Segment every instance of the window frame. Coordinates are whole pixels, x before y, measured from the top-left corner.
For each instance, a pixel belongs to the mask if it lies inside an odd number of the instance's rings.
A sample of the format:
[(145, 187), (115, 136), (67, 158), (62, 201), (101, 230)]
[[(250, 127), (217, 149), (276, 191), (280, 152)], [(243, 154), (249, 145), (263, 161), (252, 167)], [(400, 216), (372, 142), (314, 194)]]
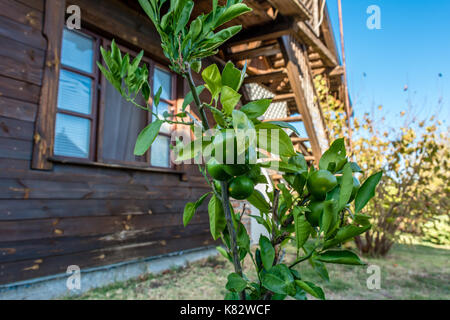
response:
[[(171, 155), (172, 152), (169, 146), (169, 167), (164, 167), (156, 166), (151, 164), (151, 157), (152, 147), (144, 156), (146, 161), (129, 161), (105, 159), (103, 155), (103, 132), (105, 124), (104, 119), (104, 113), (106, 110), (106, 79), (96, 66), (96, 61), (100, 61), (100, 47), (110, 46), (111, 42), (109, 39), (99, 34), (83, 28), (83, 31), (75, 30), (68, 30), (93, 38), (93, 74), (65, 65), (60, 62), (60, 70), (65, 70), (92, 79), (91, 115), (88, 115), (67, 110), (59, 109), (56, 100), (55, 117), (56, 123), (56, 114), (60, 113), (91, 120), (89, 156), (86, 158), (58, 155), (53, 155), (49, 159), (54, 162), (90, 164), (109, 167), (153, 171), (179, 172), (179, 166), (173, 163)], [(153, 97), (156, 92), (153, 89), (155, 67), (171, 74), (171, 100), (161, 98), (160, 101), (168, 104), (168, 112), (176, 112), (177, 104), (177, 75), (171, 72), (169, 68), (159, 63), (144, 55), (141, 61), (147, 64), (149, 71), (149, 84), (152, 89), (152, 94), (149, 105), (150, 110), (153, 110)], [(129, 56), (135, 56), (139, 54), (121, 43), (118, 46), (122, 52), (131, 54)], [(170, 133), (159, 132), (159, 135), (171, 138), (171, 133), (175, 128), (171, 124)], [(152, 113), (148, 112), (147, 117), (146, 125), (150, 124), (153, 119)], [(53, 128), (53, 141), (55, 138), (55, 131)], [(59, 90), (59, 76), (58, 78), (57, 85)], [(62, 55), (62, 44), (61, 46), (60, 58)], [(61, 41), (63, 41), (63, 34), (62, 32)], [(174, 143), (169, 140), (169, 145)], [(101, 64), (105, 65), (104, 60)]]
[[(156, 67), (161, 70), (168, 72), (171, 76), (171, 94), (172, 100), (165, 99), (161, 97), (159, 102), (165, 102), (168, 106), (168, 112), (174, 114), (176, 113), (177, 109), (177, 99), (178, 101), (177, 92), (177, 76), (171, 72), (169, 68), (160, 64), (154, 61), (150, 68), (149, 75), (151, 75), (149, 84), (152, 89), (152, 96), (150, 109), (153, 111), (153, 104), (154, 98), (153, 100), (154, 95), (159, 88), (155, 90), (154, 85), (154, 81), (155, 77), (154, 76)], [(163, 132), (159, 132), (157, 136), (161, 135), (169, 138), (169, 163), (171, 168), (175, 167), (175, 164), (171, 160), (171, 155), (172, 151), (170, 149), (170, 145), (175, 145), (173, 141), (170, 140), (171, 136), (171, 133), (167, 133)], [(152, 149), (151, 147), (148, 153), (150, 160), (150, 164), (152, 167), (163, 168), (167, 167), (160, 167), (151, 165), (151, 155)], [(171, 132), (175, 129), (174, 125), (171, 125)]]
[[(61, 58), (60, 68), (60, 76), (62, 71), (66, 71), (91, 79), (91, 114), (85, 114), (63, 109), (59, 109), (58, 104), (58, 97), (56, 102), (55, 123), (56, 121), (56, 117), (58, 113), (76, 117), (90, 120), (90, 132), (88, 156), (85, 158), (69, 156), (55, 155), (55, 157), (59, 157), (73, 159), (78, 159), (86, 161), (95, 161), (96, 157), (97, 141), (97, 137), (98, 131), (97, 127), (98, 107), (98, 98), (99, 94), (98, 85), (99, 78), (103, 77), (96, 66), (95, 61), (99, 61), (100, 39), (97, 35), (87, 30), (83, 30), (83, 32), (76, 30), (71, 30), (67, 29), (68, 31), (73, 32), (85, 37), (86, 35), (92, 38), (93, 49), (92, 73), (77, 69), (73, 67), (63, 64)], [(60, 78), (59, 76), (58, 85), (58, 90), (59, 92)], [(61, 45), (61, 56), (62, 58), (62, 47)]]

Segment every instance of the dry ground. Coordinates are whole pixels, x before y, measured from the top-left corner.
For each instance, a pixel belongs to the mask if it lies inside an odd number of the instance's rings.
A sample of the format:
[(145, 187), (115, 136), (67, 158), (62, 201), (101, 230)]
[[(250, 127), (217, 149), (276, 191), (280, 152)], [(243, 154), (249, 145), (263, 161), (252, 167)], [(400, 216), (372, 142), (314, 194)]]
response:
[[(366, 284), (367, 276), (367, 267), (359, 267), (336, 265), (328, 265), (331, 281), (327, 283), (319, 278), (307, 263), (303, 263), (298, 269), (304, 278), (316, 283), (324, 289), (327, 299), (450, 299), (450, 249), (420, 245), (396, 245), (385, 259), (362, 257), (370, 265), (378, 265), (381, 269), (381, 290), (369, 290)], [(212, 299), (224, 299), (226, 278), (231, 269), (231, 265), (221, 255), (193, 263), (185, 267), (167, 271), (162, 274), (155, 275), (147, 274), (135, 279), (92, 290), (74, 299), (197, 299), (201, 300)], [(247, 274), (251, 280), (255, 275), (252, 271), (251, 261), (245, 261), (244, 267)], [(292, 249), (287, 251), (286, 259), (291, 262), (295, 257), (295, 253)]]

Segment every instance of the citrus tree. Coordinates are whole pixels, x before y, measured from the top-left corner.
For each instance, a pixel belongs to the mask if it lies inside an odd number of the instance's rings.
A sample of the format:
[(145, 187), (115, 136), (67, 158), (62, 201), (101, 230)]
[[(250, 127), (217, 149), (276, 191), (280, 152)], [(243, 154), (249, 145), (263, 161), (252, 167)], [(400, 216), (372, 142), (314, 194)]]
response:
[[(398, 126), (390, 127), (385, 124), (384, 118), (377, 119), (374, 115), (364, 114), (362, 119), (353, 118), (354, 137), (353, 142), (353, 151), (358, 157), (363, 165), (364, 172), (369, 175), (382, 168), (385, 173), (375, 198), (363, 211), (372, 215), (371, 221), (374, 226), (362, 237), (356, 237), (356, 244), (362, 253), (381, 256), (386, 255), (394, 243), (401, 240), (402, 235), (414, 235), (436, 243), (446, 243), (445, 228), (449, 228), (447, 216), (449, 211), (449, 200), (450, 190), (448, 184), (450, 180), (448, 162), (449, 154), (449, 141), (448, 132), (438, 130), (442, 125), (437, 117), (415, 117), (411, 116), (409, 120), (401, 121), (415, 111), (412, 105), (408, 112), (400, 112)], [(346, 118), (343, 103), (330, 94), (323, 77), (317, 75), (315, 83), (324, 112), (325, 120), (332, 136), (337, 137), (346, 133)], [(377, 111), (382, 112), (383, 108), (379, 106)]]
[[(325, 263), (364, 265), (355, 253), (340, 248), (341, 243), (367, 231), (371, 226), (366, 215), (360, 213), (373, 195), (382, 173), (373, 174), (361, 186), (353, 173), (362, 171), (357, 164), (348, 160), (343, 139), (337, 139), (323, 155), (317, 168), (308, 165), (303, 156), (295, 152), (291, 140), (283, 129), (297, 130), (289, 124), (281, 122), (262, 122), (257, 119), (263, 115), (271, 103), (270, 98), (252, 102), (236, 109), (241, 97), (239, 91), (245, 76), (245, 70), (239, 70), (230, 61), (221, 71), (215, 63), (201, 70), (202, 59), (215, 54), (219, 46), (241, 30), (241, 25), (218, 29), (225, 23), (251, 10), (240, 0), (230, 0), (222, 7), (214, 0), (211, 13), (199, 15), (189, 23), (194, 2), (190, 0), (174, 0), (167, 4), (165, 0), (139, 0), (142, 7), (154, 24), (161, 38), (161, 44), (172, 70), (185, 78), (192, 90), (185, 97), (181, 112), (177, 114), (165, 113), (162, 118), (157, 118), (140, 133), (136, 141), (135, 154), (142, 155), (148, 150), (164, 123), (186, 126), (192, 130), (196, 139), (190, 142), (177, 141), (174, 151), (177, 161), (194, 161), (212, 189), (195, 202), (186, 204), (183, 216), (184, 226), (189, 223), (202, 203), (209, 198), (208, 209), (211, 234), (214, 240), (222, 239), (223, 245), (216, 249), (234, 265), (234, 272), (229, 275), (226, 286), (228, 299), (283, 299), (288, 296), (306, 300), (305, 292), (324, 300), (324, 294), (321, 288), (303, 278), (293, 267), (308, 260), (324, 278), (328, 278)], [(128, 55), (123, 56), (113, 41), (110, 50), (101, 49), (105, 65), (97, 64), (105, 76), (126, 100), (153, 114), (159, 103), (160, 89), (152, 95), (148, 81), (148, 69), (141, 61), (143, 51), (132, 62)], [(254, 217), (267, 231), (267, 236), (261, 235), (256, 251), (251, 248), (249, 234), (241, 221), (243, 213), (234, 212), (229, 199), (247, 200), (260, 211)], [(254, 189), (256, 184), (270, 184), (261, 171), (267, 168), (280, 171), (287, 184), (279, 184), (275, 190), (264, 194)], [(283, 247), (291, 240), (295, 243), (298, 254), (294, 263), (287, 265), (281, 261), (280, 254)], [(248, 255), (256, 268), (257, 279), (250, 279), (242, 272), (242, 262)], [(192, 72), (201, 72), (203, 84), (194, 84)], [(199, 95), (206, 90), (211, 98), (203, 102)], [(137, 95), (142, 95), (147, 104), (139, 105)], [(211, 112), (215, 124), (208, 123), (207, 112)], [(206, 165), (201, 165), (204, 158)]]

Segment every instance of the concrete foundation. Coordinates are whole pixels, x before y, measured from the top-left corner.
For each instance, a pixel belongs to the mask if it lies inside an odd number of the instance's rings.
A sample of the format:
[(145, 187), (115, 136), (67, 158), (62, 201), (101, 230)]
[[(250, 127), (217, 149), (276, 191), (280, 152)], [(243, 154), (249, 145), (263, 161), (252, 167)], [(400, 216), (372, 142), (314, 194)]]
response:
[(153, 257), (136, 261), (126, 262), (92, 269), (80, 270), (79, 277), (79, 289), (68, 290), (77, 282), (73, 281), (74, 277), (74, 273), (63, 274), (0, 286), (0, 300), (43, 300), (59, 298), (83, 293), (91, 289), (111, 284), (115, 282), (129, 280), (148, 273), (156, 274), (174, 267), (180, 267), (186, 265), (186, 263), (195, 261), (212, 256), (217, 255), (216, 249), (210, 247), (185, 251), (163, 256)]

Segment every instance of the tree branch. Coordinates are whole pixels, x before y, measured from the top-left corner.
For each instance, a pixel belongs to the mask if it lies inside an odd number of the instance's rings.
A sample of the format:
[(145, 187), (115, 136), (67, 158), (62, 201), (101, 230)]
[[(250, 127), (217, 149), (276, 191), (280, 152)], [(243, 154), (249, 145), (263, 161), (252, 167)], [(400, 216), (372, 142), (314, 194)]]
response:
[(195, 83), (193, 79), (192, 74), (191, 68), (189, 65), (187, 72), (188, 73), (184, 75), (187, 79), (194, 99), (194, 101), (199, 113), (202, 120), (203, 127), (205, 131), (209, 129), (210, 127), (207, 119), (206, 114), (199, 97), (197, 93)]
[[(238, 275), (243, 276), (242, 269), (240, 262), (239, 251), (238, 253), (236, 232), (233, 223), (233, 218), (231, 214), (229, 197), (228, 190), (228, 183), (223, 181), (221, 183), (222, 202), (227, 224), (227, 228), (230, 235), (230, 243), (232, 254), (232, 258), (235, 271)], [(245, 290), (239, 293), (241, 300), (245, 300)]]

